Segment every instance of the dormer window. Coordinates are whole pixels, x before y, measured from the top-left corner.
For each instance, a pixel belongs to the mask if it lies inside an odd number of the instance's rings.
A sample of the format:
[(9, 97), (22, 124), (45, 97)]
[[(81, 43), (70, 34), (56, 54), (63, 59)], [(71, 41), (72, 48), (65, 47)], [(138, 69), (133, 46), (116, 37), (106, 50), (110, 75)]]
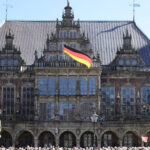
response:
[(73, 37), (72, 35), (73, 35), (71, 31), (70, 34), (70, 38), (74, 38)]
[(130, 64), (130, 60), (126, 60), (126, 65), (129, 66)]
[(59, 46), (59, 50), (62, 51), (63, 47), (61, 43)]
[(119, 64), (118, 62), (119, 65), (123, 65), (123, 60), (119, 60)]
[(17, 66), (19, 64), (18, 60), (14, 60), (14, 66)]
[(73, 37), (74, 38), (76, 38), (76, 32), (74, 32)]
[(64, 38), (67, 38), (66, 32), (64, 32)]
[(1, 61), (1, 66), (4, 66), (5, 64), (5, 60), (3, 58)]
[(63, 38), (62, 33), (63, 32), (60, 32), (59, 37), (62, 38)]
[(137, 60), (132, 60), (132, 64), (133, 66), (137, 65)]
[(8, 60), (8, 66), (11, 66), (12, 64), (12, 60)]

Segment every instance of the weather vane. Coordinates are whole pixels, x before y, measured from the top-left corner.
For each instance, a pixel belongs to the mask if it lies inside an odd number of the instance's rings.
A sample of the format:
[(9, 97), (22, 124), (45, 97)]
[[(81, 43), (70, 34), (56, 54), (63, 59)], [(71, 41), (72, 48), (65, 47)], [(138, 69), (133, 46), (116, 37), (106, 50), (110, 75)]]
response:
[(140, 4), (135, 2), (135, 0), (133, 0), (133, 2), (130, 6), (134, 7), (133, 8), (133, 21), (135, 21), (135, 7), (140, 7)]
[(5, 19), (7, 22), (8, 16), (8, 8), (13, 8), (13, 6), (8, 4), (8, 0), (5, 1), (7, 2), (3, 5), (7, 8), (5, 9), (6, 15)]

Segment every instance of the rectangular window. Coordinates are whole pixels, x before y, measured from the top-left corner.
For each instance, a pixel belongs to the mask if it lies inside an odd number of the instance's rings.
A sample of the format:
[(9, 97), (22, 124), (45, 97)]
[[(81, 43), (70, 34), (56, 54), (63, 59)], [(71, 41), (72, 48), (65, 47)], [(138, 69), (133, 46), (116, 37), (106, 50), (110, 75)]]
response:
[(76, 114), (75, 116), (76, 110), (76, 102), (68, 102), (70, 103), (65, 102), (61, 102), (59, 105), (59, 109), (60, 113), (59, 111), (60, 116), (60, 120), (75, 120), (75, 118)]
[(27, 120), (29, 119), (30, 120), (34, 118), (33, 116), (34, 114), (34, 89), (29, 87), (29, 88), (24, 87), (23, 90), (22, 104), (20, 105), (22, 105), (21, 112), (22, 115), (25, 115)]
[(6, 87), (7, 88), (3, 88), (3, 94), (2, 107), (2, 111), (3, 115), (13, 115), (14, 113), (14, 88)]
[(79, 107), (80, 117), (81, 120), (89, 120), (93, 113), (95, 112), (96, 108), (96, 102), (81, 102)]
[(89, 95), (95, 95), (96, 93), (96, 77), (90, 77), (89, 80)]
[(40, 95), (47, 95), (47, 78), (42, 77), (42, 78), (39, 79), (39, 83)]
[(134, 113), (134, 109), (135, 101), (134, 103), (135, 89), (133, 88), (122, 88), (122, 111), (124, 114), (128, 114), (133, 115)]
[(48, 95), (55, 95), (55, 78), (53, 77), (49, 78), (48, 79)]
[(49, 121), (54, 119), (55, 117), (55, 113), (54, 115), (55, 111), (55, 106), (54, 102), (51, 102), (47, 103), (40, 103), (40, 120), (45, 121)]
[(107, 118), (108, 117), (109, 118), (113, 116), (114, 114), (114, 105), (115, 93), (114, 88), (108, 87), (104, 87), (106, 88), (102, 88), (102, 96), (101, 109), (101, 113)]
[(64, 102), (60, 102), (59, 107), (60, 120), (66, 120), (67, 119), (68, 109), (68, 104)]
[(85, 77), (81, 77), (80, 80), (80, 94), (83, 95), (87, 95), (87, 79)]
[(144, 105), (148, 105), (146, 104), (150, 105), (150, 88), (142, 88), (142, 104)]
[(64, 77), (60, 77), (59, 82), (59, 91), (60, 95), (67, 95), (67, 78)]
[(69, 95), (76, 95), (76, 78), (69, 78)]

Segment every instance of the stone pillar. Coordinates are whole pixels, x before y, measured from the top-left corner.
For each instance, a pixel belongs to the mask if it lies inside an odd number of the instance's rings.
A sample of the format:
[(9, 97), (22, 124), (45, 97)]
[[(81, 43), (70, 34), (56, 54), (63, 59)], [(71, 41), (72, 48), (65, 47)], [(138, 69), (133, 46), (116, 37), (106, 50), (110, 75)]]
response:
[(121, 139), (119, 139), (119, 146), (122, 147), (123, 145), (123, 140)]
[(34, 139), (34, 147), (38, 147), (38, 142), (39, 142), (37, 137), (35, 138)]
[(97, 147), (100, 148), (101, 146), (101, 140), (98, 136), (97, 143)]
[(79, 147), (80, 147), (80, 139), (78, 137), (76, 140), (76, 146)]
[(59, 136), (57, 134), (55, 137), (55, 142), (57, 148), (59, 145)]
[(16, 143), (17, 138), (16, 141), (13, 137), (12, 139), (12, 146), (15, 147)]

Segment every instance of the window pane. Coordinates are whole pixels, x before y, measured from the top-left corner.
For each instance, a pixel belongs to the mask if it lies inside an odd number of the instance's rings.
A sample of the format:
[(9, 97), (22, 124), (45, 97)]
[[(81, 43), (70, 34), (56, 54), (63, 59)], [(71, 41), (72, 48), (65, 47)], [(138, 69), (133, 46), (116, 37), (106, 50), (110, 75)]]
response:
[(67, 78), (64, 77), (60, 77), (59, 82), (59, 91), (60, 95), (67, 95)]
[(6, 88), (3, 88), (3, 92), (2, 107), (2, 113), (5, 115), (13, 115), (14, 113), (14, 88), (8, 88), (10, 87)]
[(134, 101), (135, 89), (133, 88), (122, 88), (122, 111), (124, 114), (128, 114), (133, 115), (134, 113), (134, 106), (135, 102)]
[(95, 95), (96, 93), (96, 77), (90, 77), (89, 80), (89, 95)]
[(69, 95), (76, 95), (76, 78), (69, 78)]
[(39, 81), (40, 96), (41, 95), (47, 95), (47, 79), (45, 78), (40, 78)]
[(80, 94), (83, 95), (87, 95), (87, 79), (85, 77), (81, 77), (80, 80)]
[(150, 88), (142, 88), (142, 104), (145, 105), (147, 104), (150, 105)]
[(111, 88), (107, 87), (109, 88), (105, 87), (107, 88), (102, 88), (102, 99), (101, 108), (101, 112), (103, 115), (104, 116), (107, 118), (107, 117), (111, 117), (112, 118), (114, 114), (114, 105), (115, 93), (114, 88)]
[(48, 79), (48, 95), (55, 95), (55, 78), (53, 77), (49, 78)]
[(47, 121), (49, 121), (55, 118), (54, 111), (55, 113), (55, 106), (54, 102), (51, 102), (47, 103), (40, 103), (40, 120)]

